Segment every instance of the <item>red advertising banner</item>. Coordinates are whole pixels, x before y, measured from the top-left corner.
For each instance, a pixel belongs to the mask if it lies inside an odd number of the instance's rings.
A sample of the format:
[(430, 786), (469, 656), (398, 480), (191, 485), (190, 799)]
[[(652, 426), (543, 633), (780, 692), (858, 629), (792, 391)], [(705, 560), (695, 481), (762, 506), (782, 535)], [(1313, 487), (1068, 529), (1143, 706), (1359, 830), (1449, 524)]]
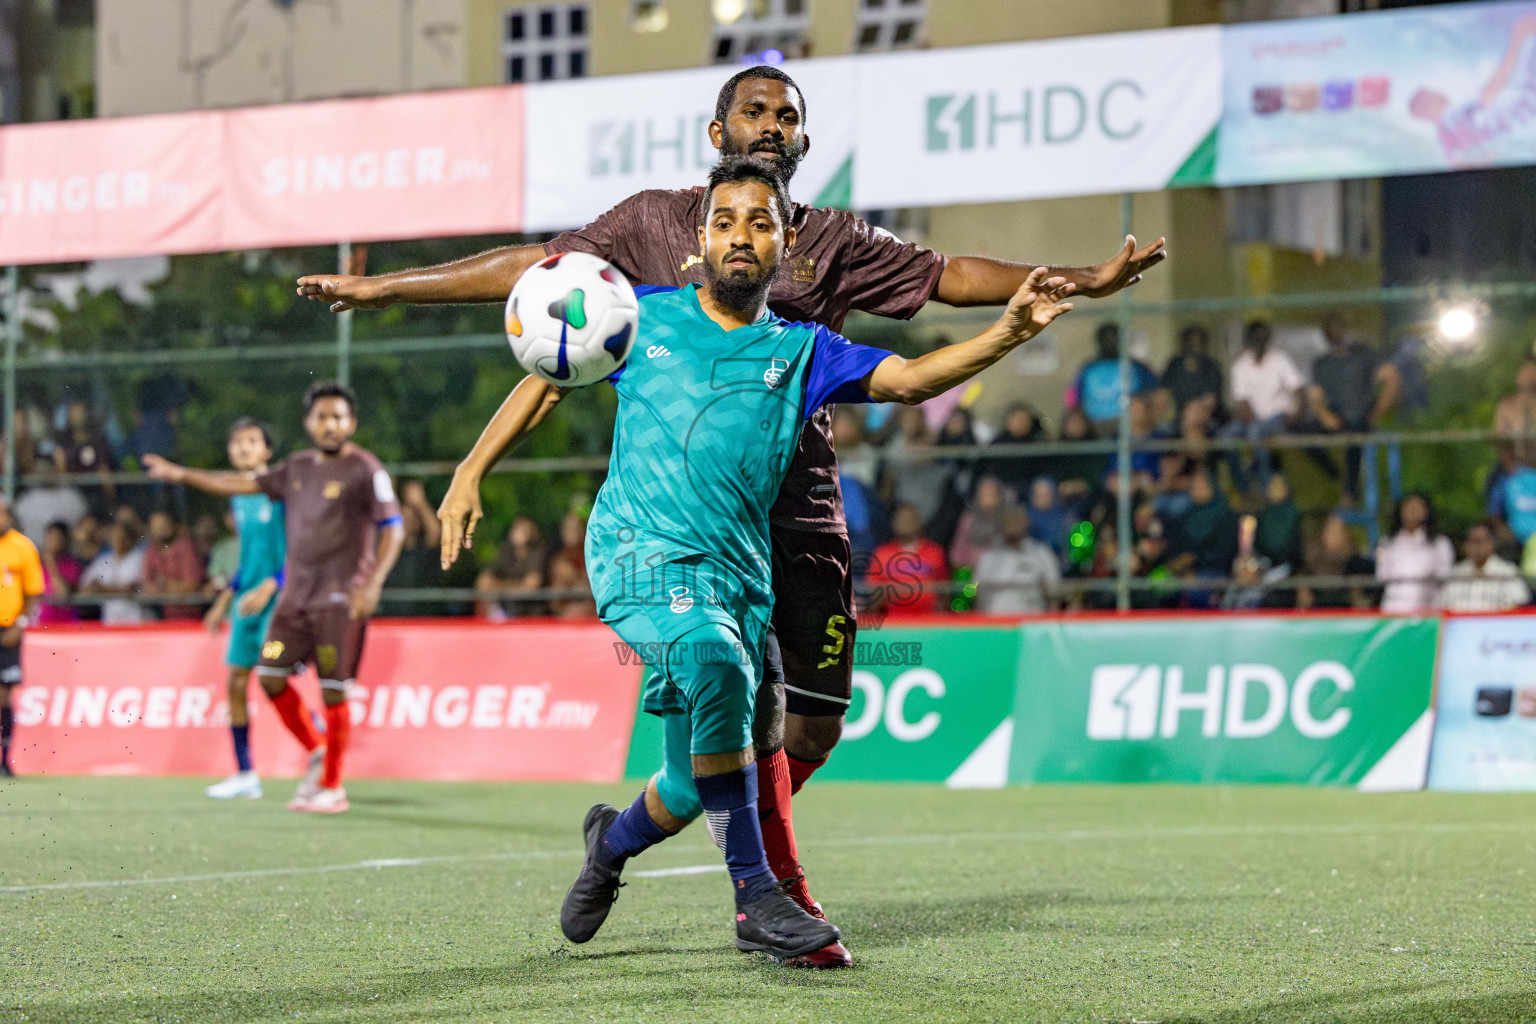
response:
[[(360, 677), (350, 698), (354, 725), (346, 766), (347, 776), (464, 780), (614, 781), (622, 776), (638, 700), (639, 670), (615, 659), (615, 635), (600, 623), (493, 624), (383, 620), (371, 625)], [(225, 775), (233, 770), (222, 660), (225, 640), (191, 626), (140, 628), (67, 627), (29, 634), (23, 652), (25, 683), (15, 694), (17, 727), (14, 761), (23, 774)], [(251, 686), (252, 746), (258, 772), (293, 777), (302, 771), (304, 756), (253, 681)], [(319, 709), (318, 685), (312, 676), (295, 682), (313, 707)]]
[(240, 110), (0, 127), (0, 266), (141, 255), (518, 231), (523, 205), (523, 91), (519, 85), (378, 98), (284, 105)]

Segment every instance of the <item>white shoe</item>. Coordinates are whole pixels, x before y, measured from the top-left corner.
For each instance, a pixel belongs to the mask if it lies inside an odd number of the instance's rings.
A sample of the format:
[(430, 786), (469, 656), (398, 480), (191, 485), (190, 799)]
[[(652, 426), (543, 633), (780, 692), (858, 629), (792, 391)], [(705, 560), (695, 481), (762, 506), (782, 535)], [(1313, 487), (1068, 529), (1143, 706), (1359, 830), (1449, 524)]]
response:
[(205, 796), (214, 799), (259, 799), (263, 796), (261, 782), (257, 773), (253, 770), (238, 772), (222, 781), (209, 786), (205, 790)]
[(323, 770), (326, 748), (322, 746), (317, 748), (311, 753), (307, 769), (295, 792), (294, 801), (309, 801), (321, 791), (320, 780)]
[(344, 787), (323, 788), (307, 799), (297, 797), (288, 804), (288, 809), (301, 812), (331, 814), (341, 813), (349, 810), (349, 803)]

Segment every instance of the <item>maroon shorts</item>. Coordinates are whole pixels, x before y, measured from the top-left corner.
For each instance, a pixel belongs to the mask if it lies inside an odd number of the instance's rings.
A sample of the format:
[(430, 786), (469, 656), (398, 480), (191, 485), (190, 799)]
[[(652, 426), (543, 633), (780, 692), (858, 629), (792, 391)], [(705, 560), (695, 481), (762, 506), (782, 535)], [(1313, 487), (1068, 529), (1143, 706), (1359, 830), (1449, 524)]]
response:
[(273, 614), (262, 646), (259, 667), (271, 674), (293, 672), (305, 661), (313, 665), (323, 685), (333, 684), (340, 686), (355, 680), (364, 645), (368, 619), (351, 619), (348, 603), (337, 602), (306, 607), (290, 607), (280, 604)]
[(779, 653), (787, 712), (808, 717), (828, 717), (845, 715), (851, 699), (851, 675), (856, 623), (853, 605), (850, 543), (846, 535), (774, 527), (770, 530), (772, 547), (772, 581), (775, 597), (771, 626), (778, 644), (769, 644), (765, 674), (773, 674), (778, 667), (772, 664), (775, 645)]

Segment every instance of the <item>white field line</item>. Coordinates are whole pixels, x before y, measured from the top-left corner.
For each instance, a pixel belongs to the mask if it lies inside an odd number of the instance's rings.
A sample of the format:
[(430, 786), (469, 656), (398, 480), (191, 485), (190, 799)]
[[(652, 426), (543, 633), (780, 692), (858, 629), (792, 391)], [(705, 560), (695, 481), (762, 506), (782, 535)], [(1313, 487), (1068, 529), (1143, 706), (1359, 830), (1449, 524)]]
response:
[(728, 868), (722, 863), (710, 864), (631, 872), (631, 876), (639, 878), (657, 878), (696, 875), (725, 872)]
[[(813, 841), (816, 848), (838, 848), (986, 842), (1146, 842), (1162, 840), (1219, 838), (1252, 838), (1390, 834), (1445, 834), (1491, 832), (1536, 832), (1536, 822), (1493, 822), (1485, 823), (1402, 823), (1276, 826), (1204, 826), (1128, 829), (1092, 829), (1045, 831), (940, 833), (837, 838)], [(246, 870), (189, 875), (0, 886), (0, 894), (147, 886), (430, 866), (441, 864), (549, 859), (575, 859), (585, 855), (581, 850), (556, 851), (508, 851), (495, 853), (373, 859), (352, 863)], [(712, 865), (636, 872), (634, 877), (670, 877), (724, 869)], [(662, 848), (671, 853), (701, 853), (714, 847), (679, 844)]]

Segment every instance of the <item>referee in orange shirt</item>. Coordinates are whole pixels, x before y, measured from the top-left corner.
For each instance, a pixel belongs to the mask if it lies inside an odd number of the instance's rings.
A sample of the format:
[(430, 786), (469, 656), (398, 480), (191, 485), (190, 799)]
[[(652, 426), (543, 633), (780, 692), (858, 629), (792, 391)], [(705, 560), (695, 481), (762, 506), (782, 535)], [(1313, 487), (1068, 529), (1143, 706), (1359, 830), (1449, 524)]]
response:
[(33, 542), (16, 529), (9, 500), (0, 495), (0, 776), (14, 776), (9, 757), (14, 725), (11, 691), (22, 682), (21, 647), (23, 631), (36, 617), (40, 600), (45, 588), (43, 570), (39, 554)]

